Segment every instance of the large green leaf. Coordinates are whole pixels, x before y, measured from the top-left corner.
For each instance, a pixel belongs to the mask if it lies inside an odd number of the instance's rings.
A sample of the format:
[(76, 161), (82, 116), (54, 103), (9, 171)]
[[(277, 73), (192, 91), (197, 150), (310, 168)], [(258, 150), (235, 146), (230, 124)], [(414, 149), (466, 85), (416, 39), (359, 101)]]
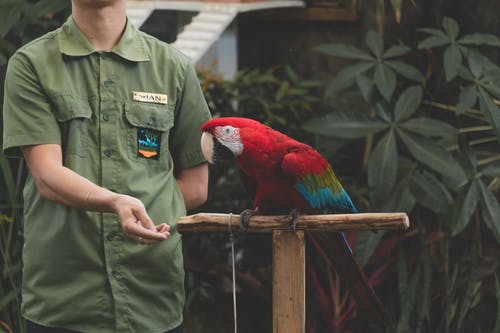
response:
[(312, 119), (304, 123), (303, 128), (312, 133), (329, 136), (351, 139), (364, 137), (382, 130), (388, 127), (388, 124), (383, 122), (374, 120), (358, 113), (339, 112), (335, 112), (319, 118)]
[(380, 241), (387, 232), (386, 230), (378, 230), (377, 232), (369, 231), (363, 231), (358, 233), (356, 244), (356, 257), (359, 263), (362, 267), (366, 265), (372, 255)]
[(419, 305), (417, 308), (417, 320), (415, 326), (415, 333), (427, 332), (426, 328), (428, 323), (430, 319), (430, 313), (432, 294), (432, 266), (430, 257), (426, 246), (422, 246), (423, 250), (422, 271), (423, 271), (422, 284), (419, 290), (420, 295), (419, 298)]
[(479, 181), (480, 202), (482, 207), (482, 214), (486, 223), (487, 227), (491, 230), (498, 241), (500, 241), (500, 206), (495, 196), (487, 186), (481, 181)]
[(419, 28), (418, 31), (424, 32), (430, 35), (433, 35), (439, 37), (447, 38), (446, 34), (441, 30), (433, 28)]
[(422, 171), (413, 173), (411, 188), (414, 196), (421, 205), (437, 213), (443, 213), (447, 211), (452, 202), (452, 197), (444, 185), (432, 174), (426, 171)]
[(3, 0), (0, 4), (0, 38), (4, 37), (18, 22), (23, 13), (25, 5), (25, 1), (11, 0)]
[(489, 95), (483, 88), (479, 87), (478, 91), (479, 93), (479, 101), (480, 109), (484, 114), (489, 123), (494, 127), (497, 136), (500, 141), (500, 113), (499, 106), (495, 104), (493, 100)]
[(450, 38), (450, 39), (454, 40), (458, 37), (459, 29), (458, 23), (453, 19), (449, 17), (444, 17), (442, 22), (442, 26), (447, 34)]
[(398, 160), (395, 134), (393, 130), (389, 130), (378, 143), (372, 153), (369, 160), (367, 173), (368, 179), (368, 184), (372, 195), (371, 195), (373, 202), (377, 205), (384, 201), (392, 190), (395, 184), (398, 166)]
[(476, 87), (473, 83), (469, 85), (465, 86), (462, 90), (459, 95), (459, 100), (457, 106), (458, 115), (459, 114), (461, 114), (467, 110), (473, 108), (477, 101), (477, 92)]
[(478, 52), (474, 50), (468, 50), (467, 54), (468, 64), (470, 70), (473, 75), (474, 78), (479, 78), (483, 73), (485, 64), (483, 62), (485, 57), (483, 56)]
[(370, 54), (361, 50), (353, 45), (336, 43), (330, 44), (321, 44), (313, 49), (317, 51), (325, 54), (342, 58), (361, 60), (369, 61), (373, 61), (374, 59)]
[(355, 81), (357, 77), (365, 72), (374, 66), (376, 64), (373, 62), (361, 62), (345, 67), (337, 73), (327, 89), (326, 94), (328, 96), (332, 93), (343, 89), (348, 87)]
[(444, 138), (452, 141), (456, 141), (458, 133), (458, 130), (454, 127), (445, 122), (435, 119), (425, 117), (411, 118), (398, 126), (412, 132), (429, 138), (438, 137)]
[(399, 97), (396, 103), (395, 108), (395, 121), (397, 122), (408, 118), (415, 113), (422, 100), (422, 86), (413, 86), (406, 89)]
[(441, 36), (434, 36), (436, 35), (428, 37), (427, 38), (418, 43), (418, 49), (428, 49), (438, 47), (449, 44), (451, 42), (449, 38), (445, 35)]
[(382, 206), (381, 211), (388, 212), (401, 211), (409, 213), (412, 211), (416, 203), (416, 199), (410, 189), (411, 180), (411, 176), (407, 176), (398, 182), (395, 188), (392, 193), (386, 201)]
[[(488, 82), (488, 83), (483, 83), (485, 81), (482, 81), (483, 85), (481, 86), (486, 90), (493, 96), (498, 99), (500, 99), (500, 81), (498, 83)], [(500, 76), (499, 75), (499, 80), (500, 80)]]
[(451, 226), (452, 236), (459, 234), (468, 224), (476, 208), (479, 197), (477, 181), (474, 180), (465, 186), (455, 202), (453, 213), (453, 225)]
[(390, 58), (400, 56), (406, 54), (412, 49), (404, 45), (395, 45), (397, 46), (393, 46), (386, 50), (383, 55), (383, 58)]
[(469, 311), (473, 309), (475, 305), (474, 301), (480, 294), (480, 289), (482, 282), (479, 277), (480, 270), (476, 262), (473, 267), (469, 271), (469, 276), (466, 284), (464, 287), (464, 294), (458, 314), (454, 324), (455, 327), (454, 332), (463, 332), (462, 327), (465, 317)]
[(406, 78), (420, 83), (424, 81), (425, 79), (424, 75), (416, 68), (415, 67), (400, 61), (394, 60), (388, 60), (390, 61), (385, 61), (385, 64), (391, 68), (399, 74)]
[(415, 158), (417, 160), (426, 165), (430, 168), (442, 174), (446, 177), (455, 182), (460, 182), (465, 179), (465, 175), (463, 171), (453, 158), (450, 153), (440, 146), (434, 141), (419, 135), (413, 134), (402, 130), (398, 130), (398, 134), (407, 147), (410, 152)]
[(492, 34), (480, 33), (472, 33), (474, 34), (469, 34), (459, 39), (458, 42), (462, 44), (473, 45), (481, 45), (500, 46), (500, 38)]
[(378, 89), (384, 98), (389, 101), (391, 98), (394, 91), (396, 87), (396, 77), (393, 71), (387, 66), (380, 62), (376, 67), (374, 75), (374, 81)]
[(15, 183), (14, 177), (11, 170), (8, 160), (4, 155), (0, 154), (0, 174), (1, 175), (6, 187), (4, 191), (6, 192), (8, 203), (11, 207), (17, 204), (16, 188)]
[(499, 177), (500, 179), (500, 164), (490, 164), (483, 169), (481, 170), (481, 174), (494, 178)]
[(371, 51), (377, 58), (381, 58), (382, 57), (383, 47), (383, 41), (381, 37), (378, 33), (373, 30), (369, 30), (365, 38), (365, 42)]
[(389, 109), (390, 105), (385, 100), (381, 100), (376, 103), (374, 109), (375, 110), (377, 115), (386, 122), (391, 123), (392, 121), (392, 113)]
[[(477, 160), (476, 155), (474, 150), (472, 150), (468, 142), (464, 136), (459, 136), (459, 150), (460, 154), (457, 156), (458, 160), (464, 171), (468, 180), (474, 180), (477, 176)], [(462, 184), (463, 185), (466, 183)]]
[(356, 82), (361, 93), (363, 97), (367, 103), (370, 103), (372, 96), (374, 82), (366, 76), (364, 75), (358, 75), (356, 78)]
[(496, 297), (497, 309), (495, 325), (495, 326), (492, 331), (493, 332), (500, 332), (500, 281), (497, 274), (495, 274)]
[(445, 49), (443, 63), (444, 61), (444, 65), (446, 81), (448, 82), (455, 78), (458, 73), (458, 69), (461, 64), (462, 59), (462, 55), (459, 49), (457, 44), (451, 44)]

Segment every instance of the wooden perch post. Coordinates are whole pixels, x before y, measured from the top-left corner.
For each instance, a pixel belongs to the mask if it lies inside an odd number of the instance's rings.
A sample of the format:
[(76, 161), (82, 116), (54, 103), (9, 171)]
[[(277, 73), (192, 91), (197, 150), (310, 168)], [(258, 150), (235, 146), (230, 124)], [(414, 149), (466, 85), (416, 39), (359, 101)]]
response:
[[(289, 231), (289, 216), (267, 216), (257, 215), (251, 217), (247, 232), (272, 233), (273, 261), (273, 333), (305, 333), (305, 244), (304, 231), (313, 232), (335, 232), (354, 230), (405, 229), (409, 228), (409, 219), (405, 213), (363, 213), (357, 214), (303, 215), (299, 215), (295, 234)], [(239, 230), (239, 215), (201, 213), (180, 218), (177, 225), (177, 230), (182, 233), (188, 232), (229, 231), (229, 222), (232, 230)]]

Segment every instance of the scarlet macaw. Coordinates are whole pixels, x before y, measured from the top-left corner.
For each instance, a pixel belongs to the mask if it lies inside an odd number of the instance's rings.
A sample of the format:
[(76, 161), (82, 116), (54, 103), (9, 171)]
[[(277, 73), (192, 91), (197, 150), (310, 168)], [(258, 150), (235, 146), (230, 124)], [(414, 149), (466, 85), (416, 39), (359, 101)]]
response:
[[(357, 209), (337, 178), (328, 162), (314, 149), (252, 119), (235, 117), (223, 117), (211, 120), (202, 125), (202, 133), (201, 145), (204, 156), (212, 164), (222, 159), (235, 158), (244, 184), (247, 190), (253, 197), (253, 211), (245, 210), (242, 214), (242, 225), (248, 224), (249, 215), (290, 212), (293, 230), (296, 222), (296, 211), (308, 214), (323, 214), (345, 212), (357, 213)], [(387, 321), (388, 315), (368, 282), (347, 241), (342, 233), (334, 233), (333, 255), (337, 270), (350, 285), (354, 295), (365, 309), (379, 318)]]

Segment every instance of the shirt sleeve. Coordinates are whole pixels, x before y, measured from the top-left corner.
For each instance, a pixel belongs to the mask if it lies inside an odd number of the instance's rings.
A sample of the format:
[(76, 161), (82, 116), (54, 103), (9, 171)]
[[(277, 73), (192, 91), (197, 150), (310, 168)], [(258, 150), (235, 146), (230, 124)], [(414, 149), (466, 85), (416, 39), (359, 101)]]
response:
[(193, 65), (189, 64), (186, 70), (184, 84), (176, 104), (175, 116), (173, 129), (171, 130), (170, 147), (174, 163), (174, 170), (179, 171), (179, 170), (195, 166), (206, 161), (202, 153), (200, 144), (201, 136), (201, 128), (202, 124), (211, 119), (211, 116)]
[(28, 59), (23, 58), (23, 55), (17, 54), (11, 58), (7, 67), (4, 90), (3, 119), (3, 153), (7, 156), (22, 156), (19, 147), (38, 144), (61, 144), (61, 137), (59, 125), (52, 111), (51, 105), (38, 80), (37, 76)]

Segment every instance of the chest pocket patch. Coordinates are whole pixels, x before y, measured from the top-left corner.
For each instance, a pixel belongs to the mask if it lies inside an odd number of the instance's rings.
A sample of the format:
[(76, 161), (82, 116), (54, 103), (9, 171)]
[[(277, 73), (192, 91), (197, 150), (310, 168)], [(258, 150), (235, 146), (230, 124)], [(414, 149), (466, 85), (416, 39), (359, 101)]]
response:
[(155, 130), (144, 128), (137, 128), (137, 155), (142, 158), (158, 160), (160, 158), (161, 146), (161, 132)]
[(133, 159), (138, 161), (155, 160), (160, 160), (163, 150), (168, 149), (168, 136), (169, 130), (173, 125), (173, 111), (169, 105), (165, 105), (135, 102), (127, 102), (125, 105), (125, 117), (129, 125), (129, 154)]

